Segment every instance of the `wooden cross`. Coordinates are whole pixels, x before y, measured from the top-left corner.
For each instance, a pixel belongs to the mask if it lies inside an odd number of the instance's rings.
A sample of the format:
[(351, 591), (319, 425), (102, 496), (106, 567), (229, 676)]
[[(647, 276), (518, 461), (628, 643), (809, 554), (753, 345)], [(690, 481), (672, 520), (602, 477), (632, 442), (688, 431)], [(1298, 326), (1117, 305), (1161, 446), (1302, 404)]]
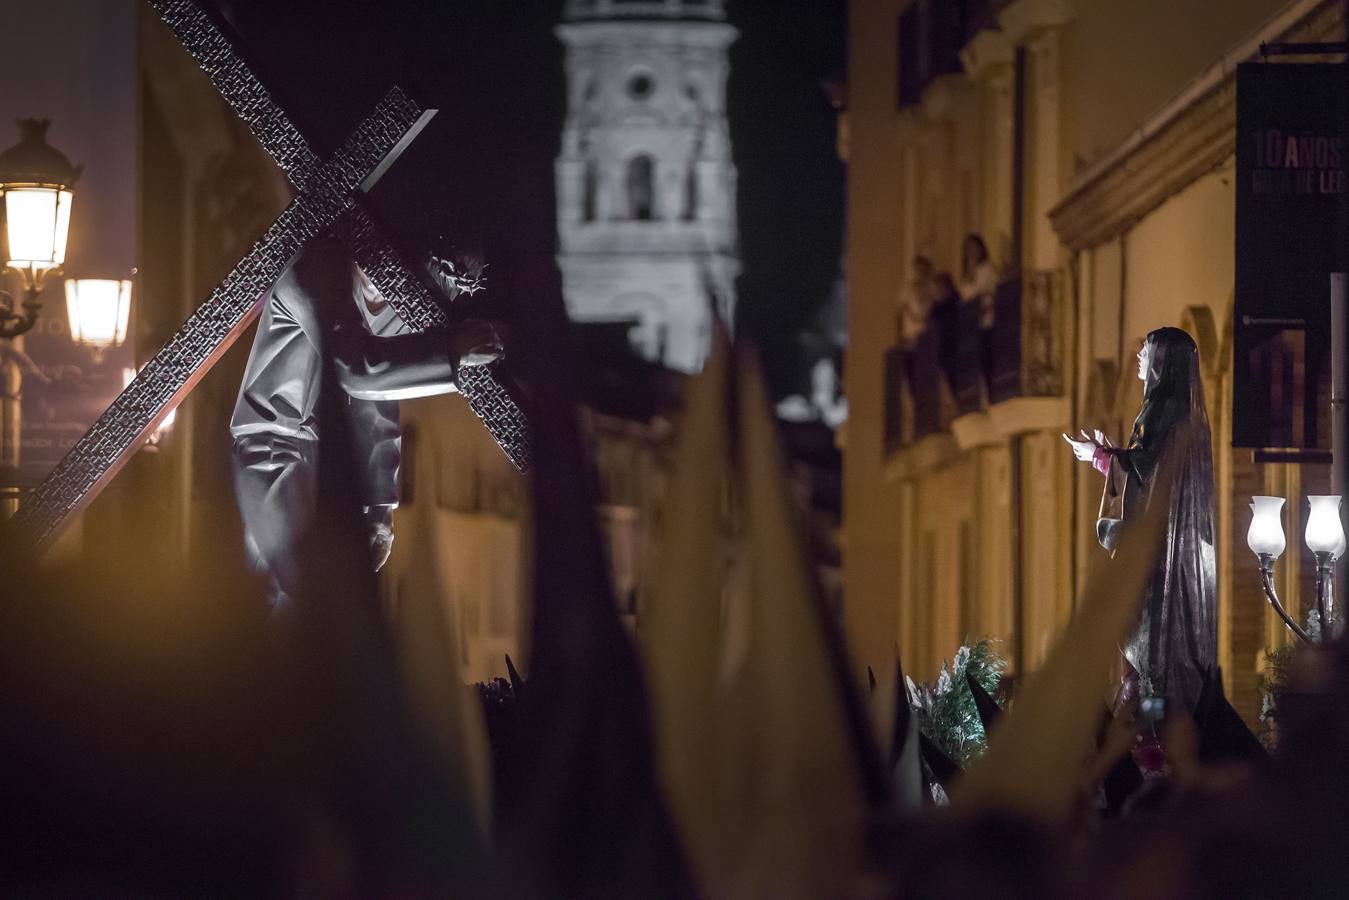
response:
[[(362, 200), (434, 116), (436, 110), (423, 110), (399, 88), (393, 88), (338, 150), (322, 161), (246, 63), (231, 29), (190, 0), (149, 0), (150, 4), (294, 186), (295, 199), (26, 500), (11, 520), (42, 547), (50, 543), (77, 512), (88, 505), (256, 318), (269, 289), (308, 241), (335, 231), (347, 237), (352, 254), (379, 291), (411, 327), (421, 330), (447, 326), (450, 320), (434, 288), (428, 285), (430, 253), (409, 266), (385, 239)], [(505, 372), (496, 364), (460, 367), (458, 388), (518, 469), (529, 465), (529, 428)]]

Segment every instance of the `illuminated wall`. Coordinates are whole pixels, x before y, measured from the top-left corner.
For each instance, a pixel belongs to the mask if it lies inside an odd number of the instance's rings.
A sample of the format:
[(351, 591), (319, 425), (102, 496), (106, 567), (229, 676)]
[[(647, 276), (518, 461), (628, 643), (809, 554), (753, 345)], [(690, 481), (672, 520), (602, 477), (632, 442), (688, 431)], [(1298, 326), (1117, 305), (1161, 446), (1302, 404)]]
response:
[[(1233, 274), (1234, 197), (1231, 181), (1235, 63), (1255, 53), (1261, 40), (1336, 40), (1344, 33), (1341, 7), (1317, 0), (1240, 0), (1231, 4), (1030, 0), (972, 6), (954, 71), (937, 47), (924, 69), (932, 74), (901, 104), (904, 64), (894, 34), (902, 16), (945, 15), (941, 3), (893, 1), (854, 4), (851, 10), (849, 256), (851, 315), (847, 383), (851, 412), (845, 437), (845, 620), (859, 663), (877, 667), (898, 644), (909, 672), (927, 678), (967, 633), (1003, 637), (1017, 669), (1032, 669), (1073, 611), (1074, 597), (1102, 555), (1094, 536), (1101, 476), (1072, 461), (1058, 431), (1096, 425), (1124, 439), (1142, 398), (1132, 358), (1147, 330), (1177, 324), (1194, 333), (1206, 358), (1205, 384), (1214, 432), (1220, 583), (1220, 655), (1234, 698), (1248, 717), (1256, 710), (1255, 677), (1262, 648), (1285, 640), (1262, 606), (1244, 550), (1245, 498), (1252, 493), (1306, 493), (1326, 478), (1322, 467), (1261, 464), (1230, 450), (1230, 323)], [(960, 410), (944, 395), (942, 429), (887, 447), (883, 432), (887, 409), (911, 402), (904, 385), (888, 383), (885, 360), (896, 348), (895, 310), (913, 254), (928, 254), (941, 270), (955, 267), (954, 242), (968, 229), (982, 232), (999, 267), (1022, 285), (1023, 350), (1050, 331), (1061, 369), (1057, 387)], [(1030, 283), (1053, 286), (1049, 315), (1030, 319), (1024, 299)], [(1290, 596), (1306, 595), (1307, 567), (1295, 559), (1280, 577)]]

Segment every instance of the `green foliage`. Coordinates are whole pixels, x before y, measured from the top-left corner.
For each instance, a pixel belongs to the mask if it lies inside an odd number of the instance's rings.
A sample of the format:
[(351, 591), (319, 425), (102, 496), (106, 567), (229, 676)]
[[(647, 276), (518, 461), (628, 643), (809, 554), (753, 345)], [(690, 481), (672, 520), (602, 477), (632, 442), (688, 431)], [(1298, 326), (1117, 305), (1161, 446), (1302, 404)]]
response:
[(1272, 746), (1276, 732), (1278, 696), (1289, 682), (1294, 656), (1298, 646), (1291, 642), (1272, 650), (1265, 650), (1265, 668), (1258, 678), (1258, 687), (1262, 697), (1260, 716), (1261, 726), (1260, 738), (1267, 747)]
[(964, 768), (986, 750), (986, 736), (966, 676), (966, 671), (993, 697), (1008, 664), (992, 639), (984, 638), (971, 642), (967, 637), (967, 644), (959, 648), (951, 662), (943, 661), (938, 679), (930, 684), (917, 684), (910, 679), (906, 679), (910, 703), (916, 716), (919, 731), (940, 748), (954, 761)]

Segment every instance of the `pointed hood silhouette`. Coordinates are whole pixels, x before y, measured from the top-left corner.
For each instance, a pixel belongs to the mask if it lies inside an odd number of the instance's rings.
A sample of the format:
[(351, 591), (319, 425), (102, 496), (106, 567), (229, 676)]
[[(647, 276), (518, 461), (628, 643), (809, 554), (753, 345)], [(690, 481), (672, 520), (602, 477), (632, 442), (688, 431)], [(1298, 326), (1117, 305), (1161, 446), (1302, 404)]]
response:
[[(659, 579), (641, 621), (661, 742), (662, 773), (705, 890), (718, 897), (811, 897), (847, 890), (864, 871), (863, 840), (874, 812), (887, 804), (888, 786), (864, 707), (850, 680), (841, 638), (814, 584), (786, 484), (776, 431), (756, 359), (740, 347), (733, 355), (723, 331), (717, 334), (707, 367), (691, 381), (662, 545), (665, 549)], [(734, 498), (737, 545), (728, 578), (725, 497)], [(736, 444), (732, 450), (730, 409), (734, 403)]]
[(1230, 705), (1223, 690), (1220, 669), (1215, 667), (1204, 672), (1203, 684), (1194, 715), (1199, 737), (1198, 755), (1201, 762), (1240, 760), (1256, 762), (1268, 762), (1268, 754), (1259, 740), (1248, 728), (1238, 712)]
[(581, 431), (574, 387), (577, 359), (550, 257), (526, 253), (496, 260), (498, 289), (536, 301), (531, 314), (520, 319), (521, 359), (529, 374), (531, 423), (536, 447), (533, 475), (533, 602), (526, 690), (519, 702), (521, 780), (511, 800), (517, 817), (506, 840), (509, 876), (516, 882), (505, 887), (506, 893), (598, 897), (691, 896), (691, 875), (657, 783), (646, 686), (631, 639), (620, 618), (595, 510), (598, 494), (594, 469)]
[(965, 679), (971, 692), (979, 718), (986, 735), (990, 734), (993, 727), (1001, 714), (1002, 710), (967, 668), (965, 672)]
[(920, 752), (922, 760), (927, 766), (936, 781), (948, 794), (964, 771), (942, 749), (920, 732), (918, 736)]

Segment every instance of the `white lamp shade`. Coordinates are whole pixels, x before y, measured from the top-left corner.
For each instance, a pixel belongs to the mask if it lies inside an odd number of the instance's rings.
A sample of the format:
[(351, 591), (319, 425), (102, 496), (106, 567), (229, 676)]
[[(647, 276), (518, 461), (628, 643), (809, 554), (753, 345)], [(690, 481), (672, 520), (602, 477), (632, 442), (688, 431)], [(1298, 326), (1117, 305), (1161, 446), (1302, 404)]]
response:
[(73, 193), (58, 186), (33, 185), (29, 186), (6, 186), (3, 191), (8, 247), (8, 265), (21, 269), (50, 269), (62, 265), (65, 259)]
[(125, 339), (128, 325), (132, 282), (128, 280), (102, 279), (66, 279), (65, 286), (68, 318), (72, 338), (77, 342), (100, 348), (121, 345)]
[(1314, 552), (1330, 553), (1332, 557), (1337, 558), (1345, 551), (1346, 539), (1339, 511), (1341, 499), (1338, 495), (1308, 496), (1309, 511), (1305, 534), (1306, 545)]
[(1247, 537), (1248, 545), (1257, 556), (1268, 555), (1276, 559), (1281, 556), (1286, 547), (1286, 540), (1281, 521), (1281, 512), (1285, 501), (1283, 497), (1265, 496), (1254, 496), (1250, 504), (1252, 518)]

